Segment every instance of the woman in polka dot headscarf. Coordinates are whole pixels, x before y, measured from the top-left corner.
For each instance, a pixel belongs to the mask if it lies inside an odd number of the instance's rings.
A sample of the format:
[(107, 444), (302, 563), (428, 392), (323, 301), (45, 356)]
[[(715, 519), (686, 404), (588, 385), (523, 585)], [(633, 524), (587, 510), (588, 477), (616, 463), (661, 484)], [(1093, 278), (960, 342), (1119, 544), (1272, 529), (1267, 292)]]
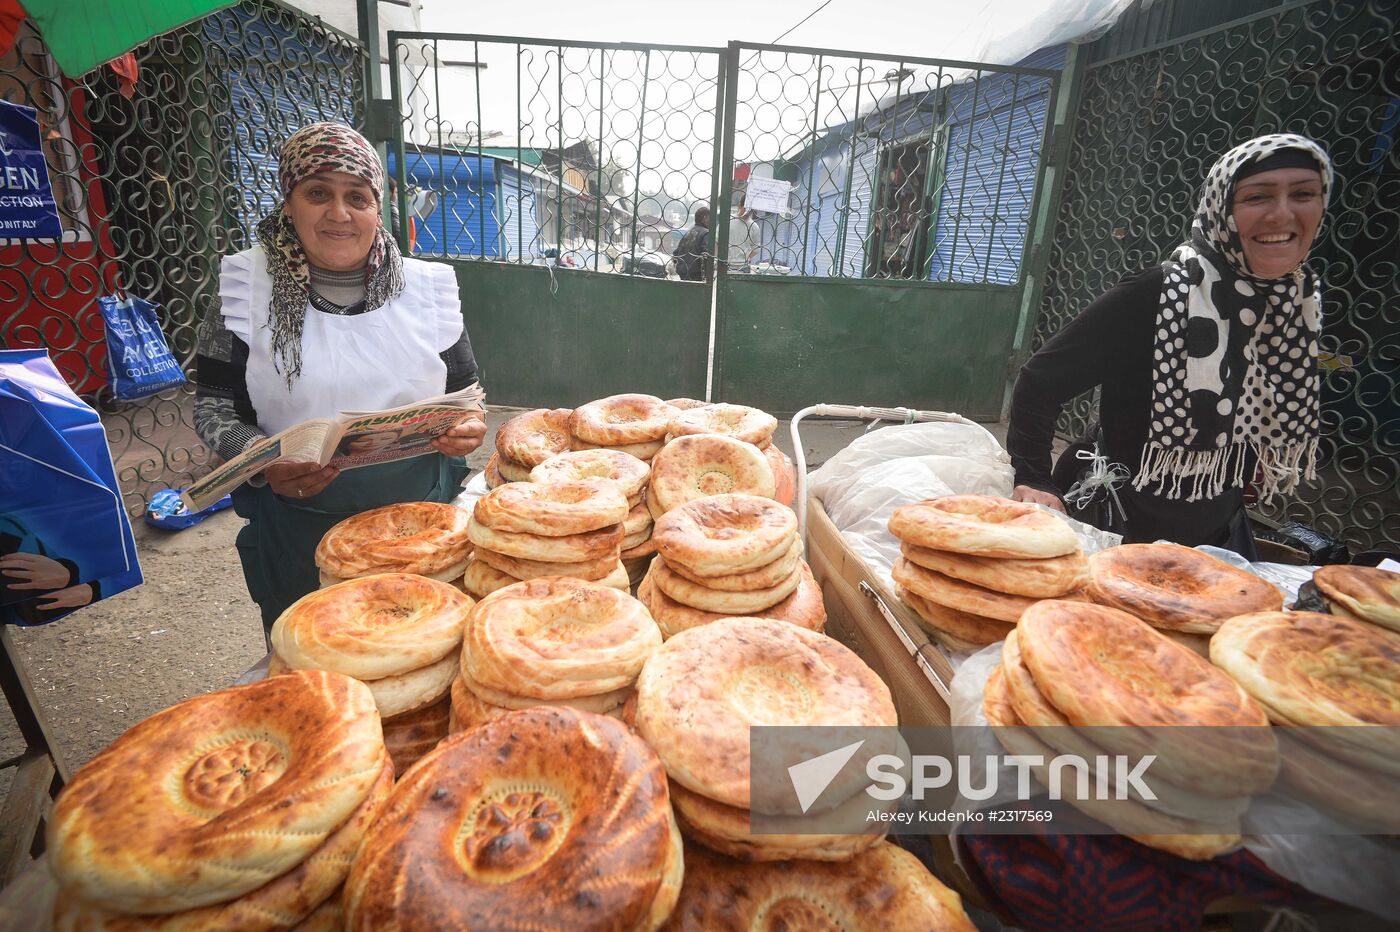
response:
[(1316, 362), (1321, 319), (1320, 279), (1306, 264), (1334, 183), (1328, 153), (1313, 140), (1294, 134), (1272, 134), (1254, 138), (1222, 155), (1207, 176), (1188, 238), (1158, 267), (1123, 280), (1044, 345), (1022, 369), (1013, 394), (1008, 444), (1017, 476), (1015, 497), (1064, 509), (1063, 494), (1072, 504), (1086, 502), (1088, 489), (1057, 486), (1049, 468), (1054, 423), (1063, 403), (1095, 387), (1101, 388), (1098, 449), (1113, 489), (1097, 493), (1117, 504), (1114, 523), (1128, 541), (1167, 539), (1190, 545), (1205, 543), (1228, 546), (1252, 558), (1254, 550), (1243, 508), (1243, 490), (1253, 476), (1261, 499), (1292, 493), (1300, 479), (1313, 477), (1319, 422), (1319, 379)]

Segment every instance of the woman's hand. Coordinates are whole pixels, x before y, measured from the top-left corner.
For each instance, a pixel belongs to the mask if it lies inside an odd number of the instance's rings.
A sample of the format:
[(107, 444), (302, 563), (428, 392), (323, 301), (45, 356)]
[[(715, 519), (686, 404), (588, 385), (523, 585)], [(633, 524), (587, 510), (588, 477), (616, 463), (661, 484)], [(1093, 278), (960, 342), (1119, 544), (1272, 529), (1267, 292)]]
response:
[(485, 422), (480, 414), (469, 416), (456, 424), (446, 432), (433, 440), (432, 445), (438, 452), (450, 456), (464, 456), (475, 450), (482, 444), (486, 430)]
[(37, 607), (43, 610), (51, 610), (81, 607), (92, 603), (93, 591), (91, 584), (80, 584), (42, 595), (36, 602)]
[(1044, 505), (1061, 513), (1066, 513), (1065, 507), (1060, 498), (1052, 493), (1024, 485), (1018, 485), (1013, 489), (1012, 500)]
[(11, 580), (22, 580), (9, 583), (11, 589), (20, 590), (53, 590), (68, 586), (71, 580), (70, 570), (59, 562), (41, 555), (26, 553), (14, 553), (0, 558), (0, 574)]
[(273, 491), (279, 495), (295, 499), (306, 499), (317, 495), (339, 474), (339, 470), (329, 466), (323, 467), (313, 462), (287, 462), (271, 464), (263, 473)]

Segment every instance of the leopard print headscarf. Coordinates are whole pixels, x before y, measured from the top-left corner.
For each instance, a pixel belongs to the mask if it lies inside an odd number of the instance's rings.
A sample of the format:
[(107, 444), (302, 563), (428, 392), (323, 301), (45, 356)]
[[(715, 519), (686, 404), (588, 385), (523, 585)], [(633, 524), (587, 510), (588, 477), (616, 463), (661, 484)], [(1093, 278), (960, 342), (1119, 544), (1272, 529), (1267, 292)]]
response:
[[(301, 370), (301, 342), (310, 288), (309, 262), (284, 205), (299, 182), (320, 172), (341, 172), (365, 179), (378, 197), (384, 182), (383, 170), (373, 146), (353, 128), (336, 122), (319, 122), (300, 129), (285, 142), (280, 152), (278, 176), (282, 199), (259, 223), (255, 232), (264, 249), (272, 282), (272, 295), (268, 326), (272, 330), (273, 364), (291, 386)], [(396, 243), (381, 225), (370, 248), (365, 271), (365, 308), (372, 311), (398, 296), (404, 288), (402, 258)]]

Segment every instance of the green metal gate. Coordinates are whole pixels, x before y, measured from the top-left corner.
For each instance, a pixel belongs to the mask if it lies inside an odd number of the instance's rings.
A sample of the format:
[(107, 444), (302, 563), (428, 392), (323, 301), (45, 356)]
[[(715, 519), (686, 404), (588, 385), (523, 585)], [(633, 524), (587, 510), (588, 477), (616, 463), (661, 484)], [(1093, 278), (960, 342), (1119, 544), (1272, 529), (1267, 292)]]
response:
[(244, 1), (153, 40), (134, 52), (139, 76), (127, 89), (105, 65), (75, 81), (61, 77), (35, 31), (24, 25), (14, 49), (0, 61), (0, 92), (4, 99), (37, 108), (45, 136), (49, 166), (65, 234), (62, 241), (0, 242), (0, 347), (46, 346), (69, 382), (100, 409), (125, 502), (132, 515), (140, 512), (156, 489), (182, 486), (208, 469), (210, 454), (193, 432), (193, 386), (138, 401), (116, 402), (107, 387), (106, 357), (97, 299), (120, 289), (160, 303), (163, 330), (187, 374), (192, 376), (197, 326), (216, 297), (220, 257), (247, 247), (256, 221), (278, 199), (275, 154), (283, 138), (305, 123), (325, 118), (361, 123), (364, 53), (356, 40), (274, 0)]
[[(1338, 185), (1313, 257), (1326, 285), (1321, 363), (1324, 369), (1323, 440), (1319, 480), (1263, 516), (1275, 520), (1302, 520), (1360, 547), (1400, 545), (1400, 321), (1400, 5), (1380, 0), (1292, 3), (1267, 13), (1156, 47), (1092, 63), (1084, 74), (1065, 186), (1052, 243), (1037, 333), (1039, 344), (1125, 274), (1154, 265), (1185, 236), (1199, 185), (1218, 154), (1257, 133), (1297, 131), (1322, 141), (1335, 161)], [(1059, 422), (1063, 435), (1078, 436), (1095, 417), (1095, 398), (1077, 399)]]

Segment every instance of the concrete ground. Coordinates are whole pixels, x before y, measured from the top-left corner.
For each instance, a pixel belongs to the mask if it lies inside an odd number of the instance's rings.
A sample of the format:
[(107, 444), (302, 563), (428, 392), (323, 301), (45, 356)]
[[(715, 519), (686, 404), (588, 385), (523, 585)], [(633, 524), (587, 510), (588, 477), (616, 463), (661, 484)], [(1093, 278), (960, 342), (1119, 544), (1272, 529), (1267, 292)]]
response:
[[(146, 584), (84, 609), (51, 625), (13, 631), (19, 662), (28, 675), (55, 749), (73, 769), (83, 764), (125, 730), (153, 713), (195, 694), (224, 687), (264, 656), (264, 642), (257, 608), (248, 598), (233, 541), (243, 522), (228, 509), (187, 530), (171, 533), (137, 522), (134, 529)], [(816, 467), (866, 429), (864, 423), (810, 419), (800, 426), (808, 468)], [(492, 452), (495, 429), (518, 410), (489, 411), (487, 441), (469, 460), (481, 467)], [(0, 760), (20, 751), (22, 744), (14, 722), (6, 713), (0, 724)], [(781, 448), (793, 455), (789, 424), (783, 421), (775, 438)], [(7, 789), (11, 771), (0, 772), (0, 794)], [(1005, 425), (988, 425), (1003, 440)]]

